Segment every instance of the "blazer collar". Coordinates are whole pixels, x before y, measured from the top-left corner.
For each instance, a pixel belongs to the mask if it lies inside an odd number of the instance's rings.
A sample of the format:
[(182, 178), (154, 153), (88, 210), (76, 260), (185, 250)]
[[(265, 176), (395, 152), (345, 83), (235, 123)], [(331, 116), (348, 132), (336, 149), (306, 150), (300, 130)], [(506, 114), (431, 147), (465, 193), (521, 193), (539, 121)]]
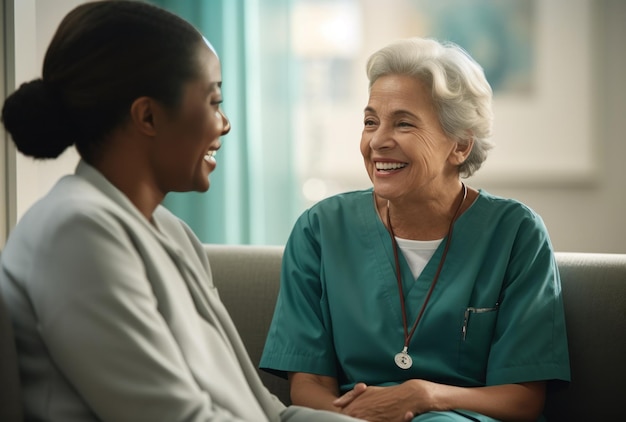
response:
[(208, 262), (203, 263), (194, 249), (188, 234), (183, 228), (182, 223), (174, 225), (172, 219), (168, 219), (164, 214), (169, 212), (159, 205), (153, 215), (154, 225), (147, 220), (123, 192), (106, 179), (98, 170), (81, 159), (75, 170), (75, 175), (90, 183), (114, 203), (125, 211), (126, 215), (137, 225), (136, 230), (142, 229), (156, 239), (169, 255), (179, 269), (183, 278), (187, 284), (199, 314), (218, 329), (224, 337), (228, 338), (222, 327), (223, 319), (213, 310), (220, 309), (221, 303), (215, 303), (217, 299), (216, 295), (210, 293), (209, 289), (213, 284)]

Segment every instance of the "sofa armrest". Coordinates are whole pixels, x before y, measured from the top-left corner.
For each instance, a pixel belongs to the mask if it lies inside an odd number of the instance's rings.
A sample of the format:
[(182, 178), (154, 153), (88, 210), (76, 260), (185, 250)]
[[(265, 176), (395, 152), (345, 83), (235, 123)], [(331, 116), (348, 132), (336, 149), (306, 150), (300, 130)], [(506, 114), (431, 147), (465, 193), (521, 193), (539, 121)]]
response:
[(602, 420), (621, 420), (623, 416), (622, 402), (626, 393), (626, 320), (626, 254), (562, 253), (556, 253), (557, 261), (561, 277), (569, 347), (572, 381), (567, 388), (549, 392), (544, 413), (549, 421)]

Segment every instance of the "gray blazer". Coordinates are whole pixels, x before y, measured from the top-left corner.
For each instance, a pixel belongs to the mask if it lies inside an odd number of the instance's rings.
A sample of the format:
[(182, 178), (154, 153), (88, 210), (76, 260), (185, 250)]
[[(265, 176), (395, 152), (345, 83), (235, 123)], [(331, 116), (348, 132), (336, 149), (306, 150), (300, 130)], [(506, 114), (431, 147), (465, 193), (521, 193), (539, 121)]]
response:
[(284, 420), (295, 411), (282, 412), (285, 408), (263, 385), (213, 284), (209, 265), (201, 244), (188, 227), (161, 206), (154, 212), (154, 225), (150, 224), (122, 193), (93, 168), (81, 161), (74, 175), (63, 177), (51, 191), (28, 211), (11, 234), (1, 258), (0, 287), (13, 321), (19, 358), (26, 420), (71, 421), (249, 421)]

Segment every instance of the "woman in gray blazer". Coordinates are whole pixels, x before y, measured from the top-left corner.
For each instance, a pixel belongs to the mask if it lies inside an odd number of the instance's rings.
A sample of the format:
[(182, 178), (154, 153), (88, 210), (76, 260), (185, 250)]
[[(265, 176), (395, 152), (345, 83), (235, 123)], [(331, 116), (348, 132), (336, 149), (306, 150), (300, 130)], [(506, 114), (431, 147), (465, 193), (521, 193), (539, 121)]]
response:
[(201, 244), (188, 227), (159, 204), (169, 191), (206, 191), (209, 187), (209, 176), (216, 166), (215, 152), (221, 147), (220, 137), (228, 133), (231, 125), (220, 107), (222, 100), (220, 62), (213, 48), (192, 25), (166, 11), (144, 3), (127, 1), (107, 1), (82, 4), (63, 19), (45, 55), (42, 78), (24, 84), (6, 100), (1, 114), (5, 126), (22, 154), (41, 159), (56, 157), (73, 144), (82, 158), (74, 174), (63, 178), (25, 214), (11, 234), (1, 258), (0, 287), (13, 321), (19, 360), (26, 420), (46, 421), (223, 421), (348, 420), (340, 415), (295, 407), (287, 408), (265, 389), (212, 283), (210, 268)]

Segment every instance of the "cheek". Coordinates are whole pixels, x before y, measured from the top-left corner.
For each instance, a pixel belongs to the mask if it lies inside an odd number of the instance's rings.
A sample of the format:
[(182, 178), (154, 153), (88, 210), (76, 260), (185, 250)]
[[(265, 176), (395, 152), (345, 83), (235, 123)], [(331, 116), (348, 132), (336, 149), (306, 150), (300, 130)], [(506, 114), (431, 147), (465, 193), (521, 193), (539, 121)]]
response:
[(364, 159), (364, 160), (368, 161), (370, 156), (371, 150), (369, 144), (369, 138), (364, 131), (361, 136), (360, 147), (360, 151)]
[(412, 140), (408, 144), (409, 147), (413, 149), (414, 154), (418, 155), (422, 157), (433, 157), (438, 153), (438, 149), (440, 148), (439, 144), (441, 140), (434, 137), (427, 133), (419, 133), (414, 135)]
[(206, 143), (216, 137), (219, 132), (214, 119), (205, 116), (203, 119), (195, 120), (190, 123), (189, 127), (185, 129), (188, 137), (198, 148), (206, 148)]
[(204, 135), (215, 136), (216, 133), (220, 132), (223, 125), (221, 115), (213, 109), (203, 109), (196, 117), (196, 124), (199, 131), (202, 131)]

